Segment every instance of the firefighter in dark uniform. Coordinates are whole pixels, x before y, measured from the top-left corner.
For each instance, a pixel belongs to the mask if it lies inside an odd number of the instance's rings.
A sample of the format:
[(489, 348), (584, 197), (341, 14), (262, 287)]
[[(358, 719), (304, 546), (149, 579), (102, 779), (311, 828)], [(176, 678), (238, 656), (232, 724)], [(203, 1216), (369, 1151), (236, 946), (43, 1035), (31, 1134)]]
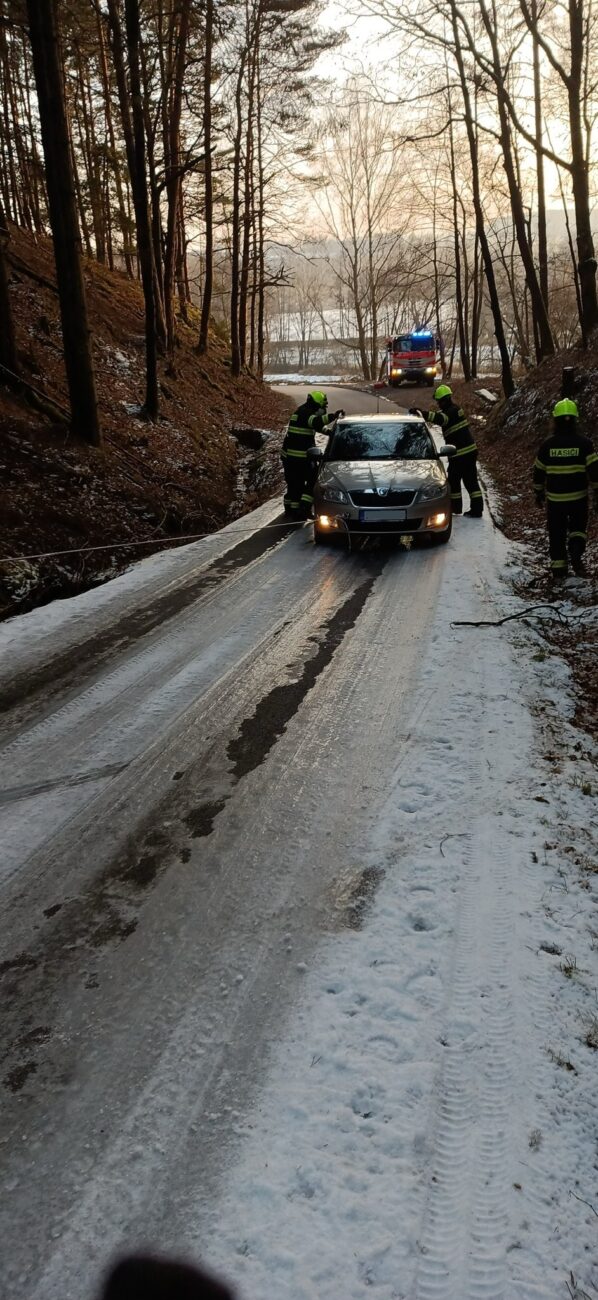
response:
[(451, 388), (443, 383), (435, 391), (433, 396), (440, 409), (428, 413), (427, 420), (439, 426), (442, 430), (446, 443), (453, 444), (457, 449), (448, 462), (448, 475), (451, 494), (452, 509), (454, 514), (463, 514), (462, 483), (470, 496), (470, 509), (464, 512), (468, 517), (479, 518), (483, 515), (483, 497), (477, 475), (477, 446), (471, 433), (465, 412), (453, 401)]
[(327, 399), (324, 393), (314, 390), (291, 416), (282, 446), (282, 457), (286, 486), (284, 501), (285, 513), (306, 519), (310, 514), (313, 503), (313, 488), (318, 467), (311, 464), (306, 453), (315, 446), (315, 434), (322, 432), (339, 414), (327, 415)]
[(533, 486), (538, 506), (546, 506), (550, 561), (552, 577), (558, 580), (566, 577), (568, 565), (567, 551), (575, 573), (582, 576), (586, 574), (583, 559), (587, 539), (588, 497), (589, 484), (593, 486), (598, 506), (598, 458), (591, 441), (579, 432), (577, 404), (571, 399), (561, 399), (552, 411), (554, 423), (553, 432), (540, 446), (533, 468)]

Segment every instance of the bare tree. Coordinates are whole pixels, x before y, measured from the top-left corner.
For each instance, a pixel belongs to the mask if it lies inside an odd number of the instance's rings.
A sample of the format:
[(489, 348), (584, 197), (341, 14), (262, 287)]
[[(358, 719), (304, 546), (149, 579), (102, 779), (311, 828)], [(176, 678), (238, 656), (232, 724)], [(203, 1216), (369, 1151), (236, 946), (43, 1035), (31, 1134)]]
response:
[(544, 54), (566, 95), (570, 144), (570, 155), (556, 152), (545, 144), (541, 136), (535, 135), (525, 125), (521, 111), (512, 96), (506, 95), (506, 102), (514, 124), (528, 143), (570, 175), (576, 221), (577, 262), (581, 297), (581, 322), (585, 337), (598, 325), (598, 295), (596, 281), (597, 265), (591, 219), (590, 169), (592, 132), (594, 124), (596, 95), (596, 32), (598, 17), (594, 11), (593, 0), (566, 0), (562, 7), (566, 14), (566, 36), (563, 40), (563, 24), (554, 35), (540, 23), (539, 18), (545, 19), (550, 10), (545, 2), (539, 15), (537, 7), (527, 0), (519, 0), (520, 10), (529, 32)]
[(457, 6), (454, 0), (450, 0), (450, 17), (455, 55), (463, 100), (464, 118), (469, 146), (471, 163), (472, 195), (476, 221), (476, 233), (482, 256), (497, 342), (501, 359), (502, 386), (506, 397), (511, 396), (514, 390), (511, 362), (504, 333), (504, 327), (492, 256), (488, 239), (480, 185), (479, 160), (469, 84), (465, 64)]
[(146, 374), (146, 385), (144, 410), (150, 420), (157, 419), (159, 407), (158, 394), (156, 321), (154, 290), (154, 267), (152, 255), (146, 172), (145, 130), (141, 86), (140, 63), (140, 47), (141, 37), (139, 7), (139, 0), (125, 0), (127, 47), (128, 51), (132, 122), (132, 155), (130, 159), (131, 177), (136, 217), (138, 246), (145, 306)]
[(54, 247), (66, 370), (73, 430), (81, 437), (98, 446), (101, 439), (82, 262), (69, 134), (66, 111), (56, 8), (56, 0), (47, 0), (42, 5), (36, 0), (26, 0), (45, 164), (50, 216)]
[(204, 171), (205, 268), (198, 349), (201, 354), (208, 350), (208, 336), (210, 315), (212, 306), (214, 247), (213, 216), (214, 203), (212, 163), (212, 66), (213, 44), (214, 10), (213, 0), (206, 0), (205, 30), (204, 77), (204, 148), (205, 154)]
[(409, 219), (404, 193), (398, 190), (396, 180), (400, 167), (401, 148), (394, 109), (382, 110), (372, 102), (364, 83), (356, 78), (351, 80), (327, 116), (321, 133), (320, 172), (326, 175), (327, 184), (316, 189), (316, 201), (334, 244), (334, 252), (326, 259), (336, 278), (348, 293), (362, 372), (366, 379), (376, 378), (379, 366), (379, 309), (389, 293), (397, 262), (403, 250), (403, 238)]
[(502, 159), (507, 179), (513, 222), (531, 301), (538, 338), (538, 360), (554, 353), (554, 343), (548, 318), (547, 305), (542, 294), (528, 236), (523, 200), (518, 178), (516, 158), (512, 137), (511, 122), (508, 110), (509, 97), (506, 92), (510, 55), (504, 63), (501, 53), (498, 36), (499, 20), (496, 0), (479, 0), (479, 9), (490, 47), (490, 58), (483, 57), (480, 52), (480, 46), (468, 22), (460, 15), (460, 24), (465, 32), (470, 51), (480, 67), (492, 77), (498, 110), (500, 143), (502, 151)]
[(18, 369), (18, 365), (15, 332), (10, 299), (6, 264), (5, 249), (9, 239), (8, 230), (0, 196), (0, 364), (16, 375)]

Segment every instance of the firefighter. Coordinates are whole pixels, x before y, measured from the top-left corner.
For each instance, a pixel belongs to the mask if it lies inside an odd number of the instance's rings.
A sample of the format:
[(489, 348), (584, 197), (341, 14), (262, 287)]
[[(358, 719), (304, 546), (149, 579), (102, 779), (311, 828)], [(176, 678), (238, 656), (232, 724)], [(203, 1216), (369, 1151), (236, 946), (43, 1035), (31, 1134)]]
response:
[(589, 483), (593, 485), (597, 506), (598, 502), (598, 458), (591, 441), (580, 433), (578, 427), (578, 408), (574, 401), (568, 398), (558, 401), (553, 409), (553, 431), (540, 447), (533, 468), (533, 486), (537, 505), (543, 507), (546, 503), (547, 525), (552, 579), (560, 580), (566, 578), (568, 565), (567, 551), (575, 573), (583, 577), (586, 572), (583, 559), (587, 539), (588, 495)]
[(442, 383), (435, 391), (433, 395), (440, 409), (428, 413), (427, 420), (441, 427), (446, 442), (455, 445), (456, 451), (451, 457), (448, 463), (448, 475), (451, 494), (452, 509), (454, 514), (463, 514), (462, 482), (470, 496), (470, 508), (464, 514), (472, 518), (480, 518), (483, 513), (483, 497), (477, 477), (477, 446), (470, 431), (468, 421), (464, 411), (453, 401), (451, 387)]
[(300, 518), (308, 518), (313, 504), (313, 488), (318, 467), (310, 464), (307, 451), (315, 446), (315, 436), (336, 419), (341, 412), (327, 415), (327, 396), (320, 391), (313, 391), (291, 416), (282, 446), (283, 469), (286, 482), (284, 505), (285, 512)]

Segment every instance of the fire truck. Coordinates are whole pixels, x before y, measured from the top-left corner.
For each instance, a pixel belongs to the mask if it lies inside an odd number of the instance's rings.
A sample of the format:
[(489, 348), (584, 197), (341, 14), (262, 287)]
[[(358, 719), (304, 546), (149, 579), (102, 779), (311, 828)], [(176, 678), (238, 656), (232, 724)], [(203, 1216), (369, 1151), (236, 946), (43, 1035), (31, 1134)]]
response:
[(436, 381), (441, 369), (440, 350), (440, 341), (431, 331), (418, 327), (410, 333), (399, 335), (389, 339), (387, 343), (387, 381), (390, 386), (398, 386), (403, 382), (433, 385)]

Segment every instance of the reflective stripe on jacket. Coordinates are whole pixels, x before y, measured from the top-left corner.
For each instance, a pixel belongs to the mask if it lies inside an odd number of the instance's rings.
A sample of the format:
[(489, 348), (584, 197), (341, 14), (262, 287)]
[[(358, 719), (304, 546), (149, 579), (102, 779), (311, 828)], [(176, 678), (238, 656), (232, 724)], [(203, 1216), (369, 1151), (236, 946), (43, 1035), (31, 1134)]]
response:
[(588, 494), (589, 482), (598, 488), (598, 456), (590, 440), (578, 433), (565, 431), (554, 433), (542, 443), (533, 466), (533, 487), (538, 496), (546, 496), (547, 501), (566, 503), (584, 499)]
[(318, 410), (314, 411), (311, 403), (305, 402), (291, 415), (282, 447), (282, 455), (303, 458), (307, 456), (308, 449), (315, 446), (315, 434), (322, 431), (329, 421), (327, 414)]
[(477, 446), (471, 434), (468, 419), (463, 408), (458, 407), (456, 403), (452, 402), (442, 410), (429, 412), (428, 421), (437, 425), (442, 429), (446, 442), (455, 446), (457, 457), (477, 452)]

